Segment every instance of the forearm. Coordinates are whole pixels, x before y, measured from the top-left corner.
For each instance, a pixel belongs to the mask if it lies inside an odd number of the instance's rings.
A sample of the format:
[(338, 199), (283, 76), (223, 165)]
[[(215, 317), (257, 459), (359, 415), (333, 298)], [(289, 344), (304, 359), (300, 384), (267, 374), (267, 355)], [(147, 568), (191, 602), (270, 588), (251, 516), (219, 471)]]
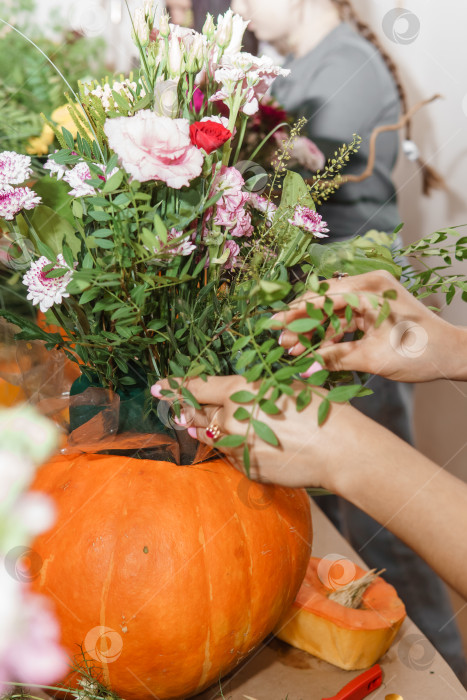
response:
[(447, 337), (447, 345), (444, 357), (439, 357), (441, 371), (441, 375), (449, 379), (463, 381), (467, 381), (467, 328), (450, 326), (452, 330)]
[(371, 428), (361, 433), (361, 451), (351, 456), (345, 469), (341, 469), (335, 484), (335, 491), (371, 516), (405, 542), (427, 561), (438, 574), (467, 599), (467, 545), (465, 534), (467, 523), (467, 485), (438, 466), (384, 428), (369, 421)]

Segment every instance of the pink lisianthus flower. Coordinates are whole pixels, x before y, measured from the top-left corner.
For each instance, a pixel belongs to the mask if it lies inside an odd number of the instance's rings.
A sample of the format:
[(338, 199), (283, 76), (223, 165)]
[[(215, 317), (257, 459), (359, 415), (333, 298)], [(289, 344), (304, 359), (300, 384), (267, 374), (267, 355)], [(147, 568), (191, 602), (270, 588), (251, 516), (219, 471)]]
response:
[(240, 109), (246, 114), (250, 116), (258, 112), (260, 100), (264, 97), (274, 81), (279, 76), (288, 76), (290, 70), (276, 66), (270, 58), (264, 56), (260, 58), (246, 52), (239, 52), (232, 54), (224, 54), (221, 60), (221, 67), (215, 71), (215, 79), (220, 85), (220, 89), (211, 97), (209, 101), (220, 101), (228, 103), (232, 100), (232, 95), (236, 93), (238, 85), (242, 85), (242, 99)]
[(4, 185), (0, 192), (0, 219), (11, 220), (23, 209), (30, 210), (42, 201), (40, 196), (28, 187), (18, 187), (14, 188), (8, 185)]
[(229, 251), (229, 256), (224, 266), (225, 269), (232, 269), (236, 265), (238, 257), (240, 253), (240, 247), (235, 241), (231, 240), (226, 240), (224, 247), (224, 251), (227, 250)]
[(3, 151), (0, 155), (0, 187), (2, 188), (6, 185), (10, 185), (21, 184), (30, 177), (32, 173), (30, 156), (19, 154), (13, 151)]
[(316, 212), (312, 209), (307, 207), (298, 205), (295, 209), (294, 214), (292, 219), (288, 219), (288, 221), (291, 225), (299, 227), (319, 238), (329, 237), (326, 235), (329, 231), (326, 221), (323, 221), (321, 215)]
[(73, 270), (68, 267), (64, 259), (62, 254), (58, 254), (57, 258), (52, 269), (62, 268), (66, 268), (66, 272), (60, 277), (48, 278), (42, 269), (52, 263), (44, 256), (40, 257), (37, 261), (32, 263), (29, 270), (23, 277), (22, 283), (28, 288), (27, 299), (32, 301), (33, 305), (39, 304), (40, 310), (44, 313), (55, 304), (60, 304), (63, 299), (70, 296), (66, 290), (73, 276)]
[(170, 187), (177, 189), (189, 185), (192, 180), (201, 174), (203, 162), (203, 154), (190, 142), (189, 123), (187, 119), (171, 119), (167, 117), (157, 116), (150, 110), (140, 110), (136, 115), (129, 117), (120, 117), (106, 120), (104, 127), (110, 146), (119, 157), (122, 166), (133, 178), (141, 182), (152, 180), (164, 181)]

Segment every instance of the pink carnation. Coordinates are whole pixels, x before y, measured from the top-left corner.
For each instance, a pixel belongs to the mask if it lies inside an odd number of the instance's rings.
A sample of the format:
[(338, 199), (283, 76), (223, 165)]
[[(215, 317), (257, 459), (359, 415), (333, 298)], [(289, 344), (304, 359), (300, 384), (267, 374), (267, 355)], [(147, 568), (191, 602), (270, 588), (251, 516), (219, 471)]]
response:
[[(217, 202), (217, 209), (218, 213), (225, 209), (229, 212), (235, 212), (244, 205), (250, 195), (243, 191), (244, 179), (240, 172), (234, 167), (221, 166), (222, 167), (213, 184), (213, 195), (221, 190), (222, 196)], [(218, 223), (216, 219), (215, 223)]]
[(329, 237), (326, 235), (329, 231), (327, 224), (317, 212), (307, 207), (298, 205), (294, 212), (293, 218), (287, 220), (290, 224), (301, 228), (319, 238)]
[(34, 191), (27, 187), (20, 187), (14, 188), (10, 186), (5, 186), (0, 191), (0, 219), (11, 220), (23, 209), (30, 210), (41, 202), (41, 198)]
[(234, 225), (229, 231), (230, 234), (235, 237), (251, 236), (253, 232), (253, 227), (251, 223), (251, 215), (243, 208), (237, 210), (235, 217)]
[(203, 157), (201, 151), (191, 144), (188, 120), (157, 116), (150, 110), (139, 110), (135, 116), (107, 119), (104, 125), (104, 130), (108, 138), (110, 146), (117, 154), (123, 167), (133, 178), (141, 182), (152, 180), (158, 180), (166, 182), (168, 186), (177, 189), (187, 185), (202, 173)]
[[(159, 253), (168, 254), (172, 256), (179, 255), (184, 256), (188, 256), (196, 249), (196, 245), (191, 241), (190, 237), (179, 231), (173, 228), (167, 233), (167, 244), (160, 249)], [(170, 243), (176, 239), (180, 239), (177, 246), (170, 245)], [(159, 260), (161, 258), (155, 258)]]
[(235, 241), (231, 240), (226, 240), (224, 247), (224, 251), (229, 249), (229, 256), (224, 266), (225, 269), (232, 269), (236, 265), (237, 259), (240, 253), (240, 247)]
[(267, 223), (271, 225), (274, 218), (277, 207), (273, 202), (266, 198), (256, 193), (252, 192), (249, 196), (249, 202), (252, 207), (257, 210), (265, 214)]

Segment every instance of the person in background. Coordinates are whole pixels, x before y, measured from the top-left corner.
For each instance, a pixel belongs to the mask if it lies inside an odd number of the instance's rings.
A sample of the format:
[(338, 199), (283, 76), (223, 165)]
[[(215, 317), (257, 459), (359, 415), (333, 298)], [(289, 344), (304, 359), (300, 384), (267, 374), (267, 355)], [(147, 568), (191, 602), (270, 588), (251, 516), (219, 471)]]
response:
[[(467, 544), (464, 536), (467, 508), (467, 484), (433, 463), (405, 442), (348, 404), (334, 404), (324, 425), (318, 427), (317, 410), (320, 402), (314, 399), (303, 411), (297, 412), (293, 398), (283, 395), (278, 403), (281, 413), (276, 415), (262, 414), (260, 418), (272, 428), (279, 440), (279, 447), (273, 447), (251, 434), (249, 441), (251, 464), (250, 476), (259, 481), (276, 483), (290, 487), (323, 487), (341, 495), (387, 526), (417, 552), (456, 590), (467, 600)], [(348, 294), (357, 295), (359, 302), (348, 330), (364, 329), (364, 336), (358, 341), (339, 342), (339, 335), (325, 342), (320, 350), (327, 369), (378, 372), (390, 379), (401, 379), (407, 382), (424, 382), (442, 378), (467, 382), (467, 328), (454, 327), (425, 307), (388, 273), (380, 271), (347, 278), (330, 280), (327, 295), (333, 297), (335, 313), (342, 312), (342, 323)], [(216, 442), (206, 436), (206, 428), (214, 422), (222, 434), (244, 434), (246, 426), (233, 417), (239, 406), (228, 398), (249, 385), (242, 376), (190, 380), (186, 385), (201, 405), (201, 409), (189, 412), (199, 440), (215, 447)], [(415, 359), (394, 341), (394, 333), (401, 322), (423, 327), (427, 337), (426, 350)], [(307, 316), (306, 301), (323, 310), (325, 297), (310, 293), (305, 294), (288, 312), (277, 314), (278, 325), (284, 325)], [(379, 327), (374, 326), (379, 312), (368, 301), (368, 294), (382, 295), (385, 291), (396, 289), (398, 299), (391, 301), (391, 314)], [(284, 330), (281, 344), (295, 355), (302, 353), (297, 334)], [(220, 448), (238, 469), (244, 471), (243, 452), (241, 448)], [(152, 391), (161, 397), (160, 390), (170, 388), (166, 379)], [(417, 574), (410, 570), (408, 576)]]
[[(382, 49), (370, 28), (358, 18), (349, 0), (234, 0), (230, 7), (248, 20), (257, 39), (268, 43), (286, 58), (284, 66), (291, 69), (290, 77), (276, 80), (273, 92), (279, 103), (293, 116), (307, 118), (306, 134), (327, 157), (332, 156), (336, 148), (352, 140), (354, 133), (362, 137), (360, 152), (351, 158), (346, 174), (357, 174), (364, 170), (368, 161), (370, 135), (375, 127), (398, 122), (401, 110), (407, 110), (407, 100), (395, 65)], [(458, 674), (467, 677), (467, 669), (460, 637), (446, 589), (429, 567), (404, 544), (351, 502), (331, 496), (320, 499), (320, 505), (372, 568), (386, 567), (388, 580), (398, 589), (412, 618), (432, 641)], [(371, 229), (392, 232), (400, 221), (392, 175), (398, 152), (398, 133), (390, 132), (378, 137), (374, 175), (362, 182), (345, 184), (319, 211), (330, 227), (332, 240), (349, 238)], [(372, 396), (356, 400), (353, 405), (412, 445), (412, 390), (406, 384), (390, 382), (383, 377), (372, 377), (367, 385), (375, 392)], [(229, 8), (225, 0), (197, 0), (192, 6), (194, 27), (201, 30), (207, 10), (215, 14)], [(436, 180), (434, 174), (420, 162), (425, 178), (424, 190)], [(167, 0), (169, 11), (182, 2), (187, 19), (190, 5), (186, 0)]]

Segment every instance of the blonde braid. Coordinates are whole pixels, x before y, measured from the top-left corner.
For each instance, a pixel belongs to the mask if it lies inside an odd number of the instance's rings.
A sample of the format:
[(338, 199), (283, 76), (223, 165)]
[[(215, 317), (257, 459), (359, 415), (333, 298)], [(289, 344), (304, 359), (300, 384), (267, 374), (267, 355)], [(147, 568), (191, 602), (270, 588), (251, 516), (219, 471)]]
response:
[[(396, 64), (385, 50), (374, 32), (369, 25), (362, 21), (349, 0), (332, 0), (337, 7), (340, 17), (344, 21), (348, 21), (354, 25), (358, 32), (378, 50), (393, 78), (399, 95), (403, 114), (408, 114), (408, 101), (406, 93), (400, 78), (399, 70)], [(443, 177), (437, 173), (435, 169), (428, 165), (419, 157), (417, 162), (422, 172), (422, 186), (424, 194), (430, 194), (432, 189), (443, 189), (446, 187)], [(411, 120), (407, 119), (405, 125), (406, 140), (411, 140)]]

